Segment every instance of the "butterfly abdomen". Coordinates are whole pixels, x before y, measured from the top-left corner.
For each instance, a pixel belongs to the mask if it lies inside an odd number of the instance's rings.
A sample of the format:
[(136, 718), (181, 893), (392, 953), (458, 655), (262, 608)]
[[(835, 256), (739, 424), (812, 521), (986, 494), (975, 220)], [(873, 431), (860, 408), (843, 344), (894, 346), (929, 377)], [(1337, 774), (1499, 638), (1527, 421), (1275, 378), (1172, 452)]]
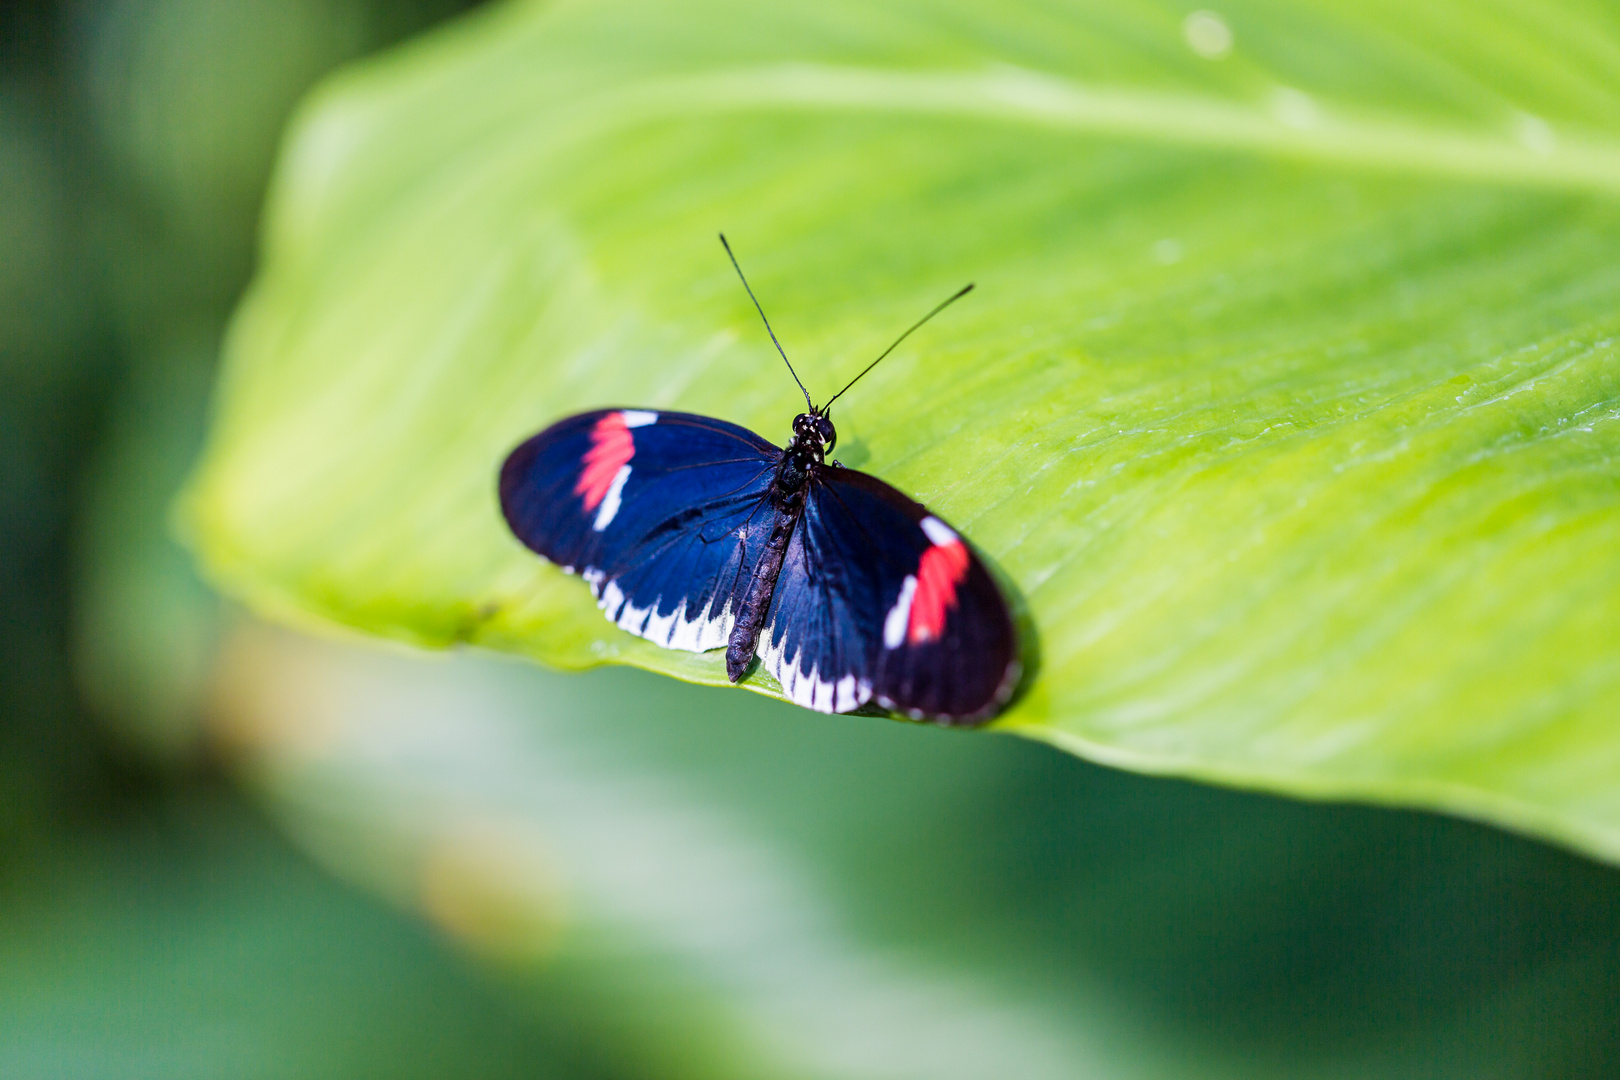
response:
[(736, 618), (727, 646), (726, 660), (728, 679), (734, 683), (741, 679), (752, 661), (793, 531), (800, 515), (798, 508), (777, 510), (772, 530), (738, 607)]

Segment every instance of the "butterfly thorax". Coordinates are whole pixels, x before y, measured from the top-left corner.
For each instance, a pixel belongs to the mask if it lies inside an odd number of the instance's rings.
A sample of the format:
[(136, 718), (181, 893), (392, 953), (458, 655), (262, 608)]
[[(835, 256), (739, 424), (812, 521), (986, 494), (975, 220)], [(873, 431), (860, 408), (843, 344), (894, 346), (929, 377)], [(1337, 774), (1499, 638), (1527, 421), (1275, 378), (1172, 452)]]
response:
[(794, 436), (784, 451), (778, 467), (773, 488), (774, 501), (779, 509), (787, 509), (787, 505), (801, 501), (797, 497), (808, 480), (824, 463), (826, 455), (836, 443), (836, 430), (826, 416), (813, 412), (798, 415), (794, 421)]

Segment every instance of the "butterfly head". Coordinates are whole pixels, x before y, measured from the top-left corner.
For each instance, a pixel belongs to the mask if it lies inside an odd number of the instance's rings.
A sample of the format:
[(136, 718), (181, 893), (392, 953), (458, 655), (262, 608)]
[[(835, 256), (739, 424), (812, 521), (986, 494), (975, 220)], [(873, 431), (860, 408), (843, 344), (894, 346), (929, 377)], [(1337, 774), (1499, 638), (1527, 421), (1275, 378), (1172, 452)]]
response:
[(794, 435), (783, 451), (774, 488), (778, 493), (787, 494), (799, 492), (805, 483), (824, 463), (826, 455), (836, 442), (836, 433), (831, 422), (823, 412), (813, 410), (795, 417), (793, 425)]
[(829, 417), (822, 412), (810, 412), (797, 415), (793, 421), (794, 443), (800, 446), (813, 447), (823, 454), (831, 452), (836, 443), (837, 435), (836, 430)]

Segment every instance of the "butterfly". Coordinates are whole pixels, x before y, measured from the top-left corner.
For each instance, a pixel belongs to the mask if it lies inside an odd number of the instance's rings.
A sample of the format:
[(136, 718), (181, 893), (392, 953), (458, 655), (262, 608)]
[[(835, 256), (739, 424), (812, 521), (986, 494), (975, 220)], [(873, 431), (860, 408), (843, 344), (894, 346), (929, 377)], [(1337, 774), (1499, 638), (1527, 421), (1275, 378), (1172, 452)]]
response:
[(520, 444), (505, 460), (499, 479), (500, 504), (512, 532), (527, 547), (587, 583), (606, 617), (621, 628), (668, 648), (700, 652), (725, 647), (728, 678), (734, 683), (746, 676), (756, 657), (796, 704), (827, 713), (852, 711), (872, 703), (914, 719), (950, 724), (982, 723), (1005, 705), (1021, 675), (1018, 636), (1003, 593), (969, 545), (940, 516), (883, 481), (830, 459), (837, 437), (829, 407), (915, 330), (974, 288), (970, 284), (930, 311), (825, 404), (817, 408), (787, 358), (723, 234), (720, 240), (809, 407), (793, 419), (791, 440), (783, 448), (736, 424), (700, 415), (635, 408), (601, 409), (566, 417)]

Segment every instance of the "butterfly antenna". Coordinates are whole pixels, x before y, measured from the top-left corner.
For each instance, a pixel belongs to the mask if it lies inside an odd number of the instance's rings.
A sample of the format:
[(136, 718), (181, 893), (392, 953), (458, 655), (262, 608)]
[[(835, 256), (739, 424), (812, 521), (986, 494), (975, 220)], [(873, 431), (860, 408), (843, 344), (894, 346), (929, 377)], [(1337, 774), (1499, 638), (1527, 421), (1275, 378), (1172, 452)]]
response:
[(753, 293), (723, 233), (720, 233), (719, 238), (750, 298), (754, 303), (764, 323), (773, 343), (789, 369), (790, 373), (801, 390), (811, 411), (815, 411), (810, 395), (798, 377), (774, 333), (759, 302)]
[(887, 356), (912, 333), (937, 315), (947, 307), (967, 294), (975, 287), (973, 283), (969, 283), (933, 309), (900, 335), (891, 345), (824, 405), (818, 412), (824, 414), (833, 402), (850, 388)]

